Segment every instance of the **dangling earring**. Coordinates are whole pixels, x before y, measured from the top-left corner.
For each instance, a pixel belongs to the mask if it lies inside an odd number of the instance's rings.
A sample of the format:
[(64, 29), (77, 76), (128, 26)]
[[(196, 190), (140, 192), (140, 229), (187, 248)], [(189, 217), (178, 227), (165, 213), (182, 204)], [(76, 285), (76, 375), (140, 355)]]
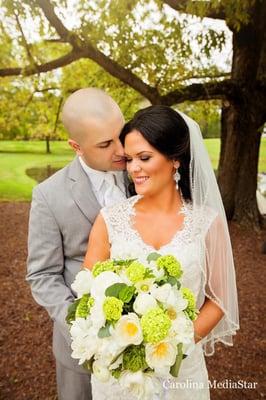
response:
[(178, 168), (176, 168), (176, 171), (173, 177), (176, 183), (176, 185), (177, 191), (179, 188), (179, 187), (178, 183), (181, 177), (179, 171), (178, 173)]

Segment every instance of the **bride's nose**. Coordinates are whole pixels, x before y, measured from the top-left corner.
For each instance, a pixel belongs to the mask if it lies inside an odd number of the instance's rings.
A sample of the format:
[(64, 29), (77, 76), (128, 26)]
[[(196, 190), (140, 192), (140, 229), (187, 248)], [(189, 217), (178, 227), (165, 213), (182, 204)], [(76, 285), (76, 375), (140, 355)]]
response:
[(132, 173), (137, 173), (141, 171), (141, 166), (139, 164), (138, 160), (133, 160), (129, 163), (127, 168), (129, 173), (134, 174)]

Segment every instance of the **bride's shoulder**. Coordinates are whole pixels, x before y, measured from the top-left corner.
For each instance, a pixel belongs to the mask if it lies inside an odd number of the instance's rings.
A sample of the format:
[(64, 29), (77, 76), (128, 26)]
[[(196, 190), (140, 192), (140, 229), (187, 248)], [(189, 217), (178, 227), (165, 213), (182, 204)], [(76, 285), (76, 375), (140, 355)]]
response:
[(139, 195), (136, 195), (121, 201), (115, 204), (110, 206), (106, 206), (101, 209), (101, 213), (104, 217), (105, 216), (122, 215), (129, 212), (132, 212), (134, 204), (137, 202), (140, 197)]

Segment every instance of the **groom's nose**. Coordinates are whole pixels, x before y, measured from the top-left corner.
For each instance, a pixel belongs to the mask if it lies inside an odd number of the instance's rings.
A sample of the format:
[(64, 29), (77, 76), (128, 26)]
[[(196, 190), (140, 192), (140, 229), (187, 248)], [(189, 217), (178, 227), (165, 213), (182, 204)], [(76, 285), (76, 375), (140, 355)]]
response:
[(115, 155), (120, 157), (124, 157), (124, 149), (122, 145), (122, 144), (119, 139), (115, 142), (116, 147), (115, 148)]

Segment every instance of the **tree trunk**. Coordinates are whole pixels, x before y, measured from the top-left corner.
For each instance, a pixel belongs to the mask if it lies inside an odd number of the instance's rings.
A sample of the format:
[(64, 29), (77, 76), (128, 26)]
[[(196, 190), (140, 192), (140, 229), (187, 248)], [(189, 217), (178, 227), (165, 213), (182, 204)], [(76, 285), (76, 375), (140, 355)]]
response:
[(50, 146), (50, 137), (48, 135), (45, 137), (46, 143), (46, 154), (50, 154), (51, 153)]
[(226, 212), (228, 219), (234, 219), (240, 223), (259, 226), (259, 213), (256, 199), (257, 179), (259, 152), (261, 134), (258, 130), (259, 122), (254, 121), (256, 115), (251, 115), (252, 107), (244, 110), (244, 106), (238, 108), (235, 104), (231, 104), (229, 108), (223, 111), (224, 114), (222, 120), (223, 127), (222, 130), (222, 135), (224, 135), (223, 144), (221, 148), (221, 154), (218, 173), (218, 180)]
[(261, 71), (265, 71), (266, 61), (264, 49), (265, 43), (265, 26), (266, 10), (265, 3), (257, 1), (252, 10), (249, 23), (237, 31), (232, 28), (233, 34), (233, 53), (232, 78), (238, 85), (237, 93), (232, 97), (224, 101), (222, 112), (221, 149), (218, 171), (218, 181), (228, 219), (233, 219), (240, 223), (258, 226), (260, 221), (256, 198), (258, 164), (261, 133), (259, 131), (265, 118), (265, 108), (266, 96), (265, 89), (259, 80)]

